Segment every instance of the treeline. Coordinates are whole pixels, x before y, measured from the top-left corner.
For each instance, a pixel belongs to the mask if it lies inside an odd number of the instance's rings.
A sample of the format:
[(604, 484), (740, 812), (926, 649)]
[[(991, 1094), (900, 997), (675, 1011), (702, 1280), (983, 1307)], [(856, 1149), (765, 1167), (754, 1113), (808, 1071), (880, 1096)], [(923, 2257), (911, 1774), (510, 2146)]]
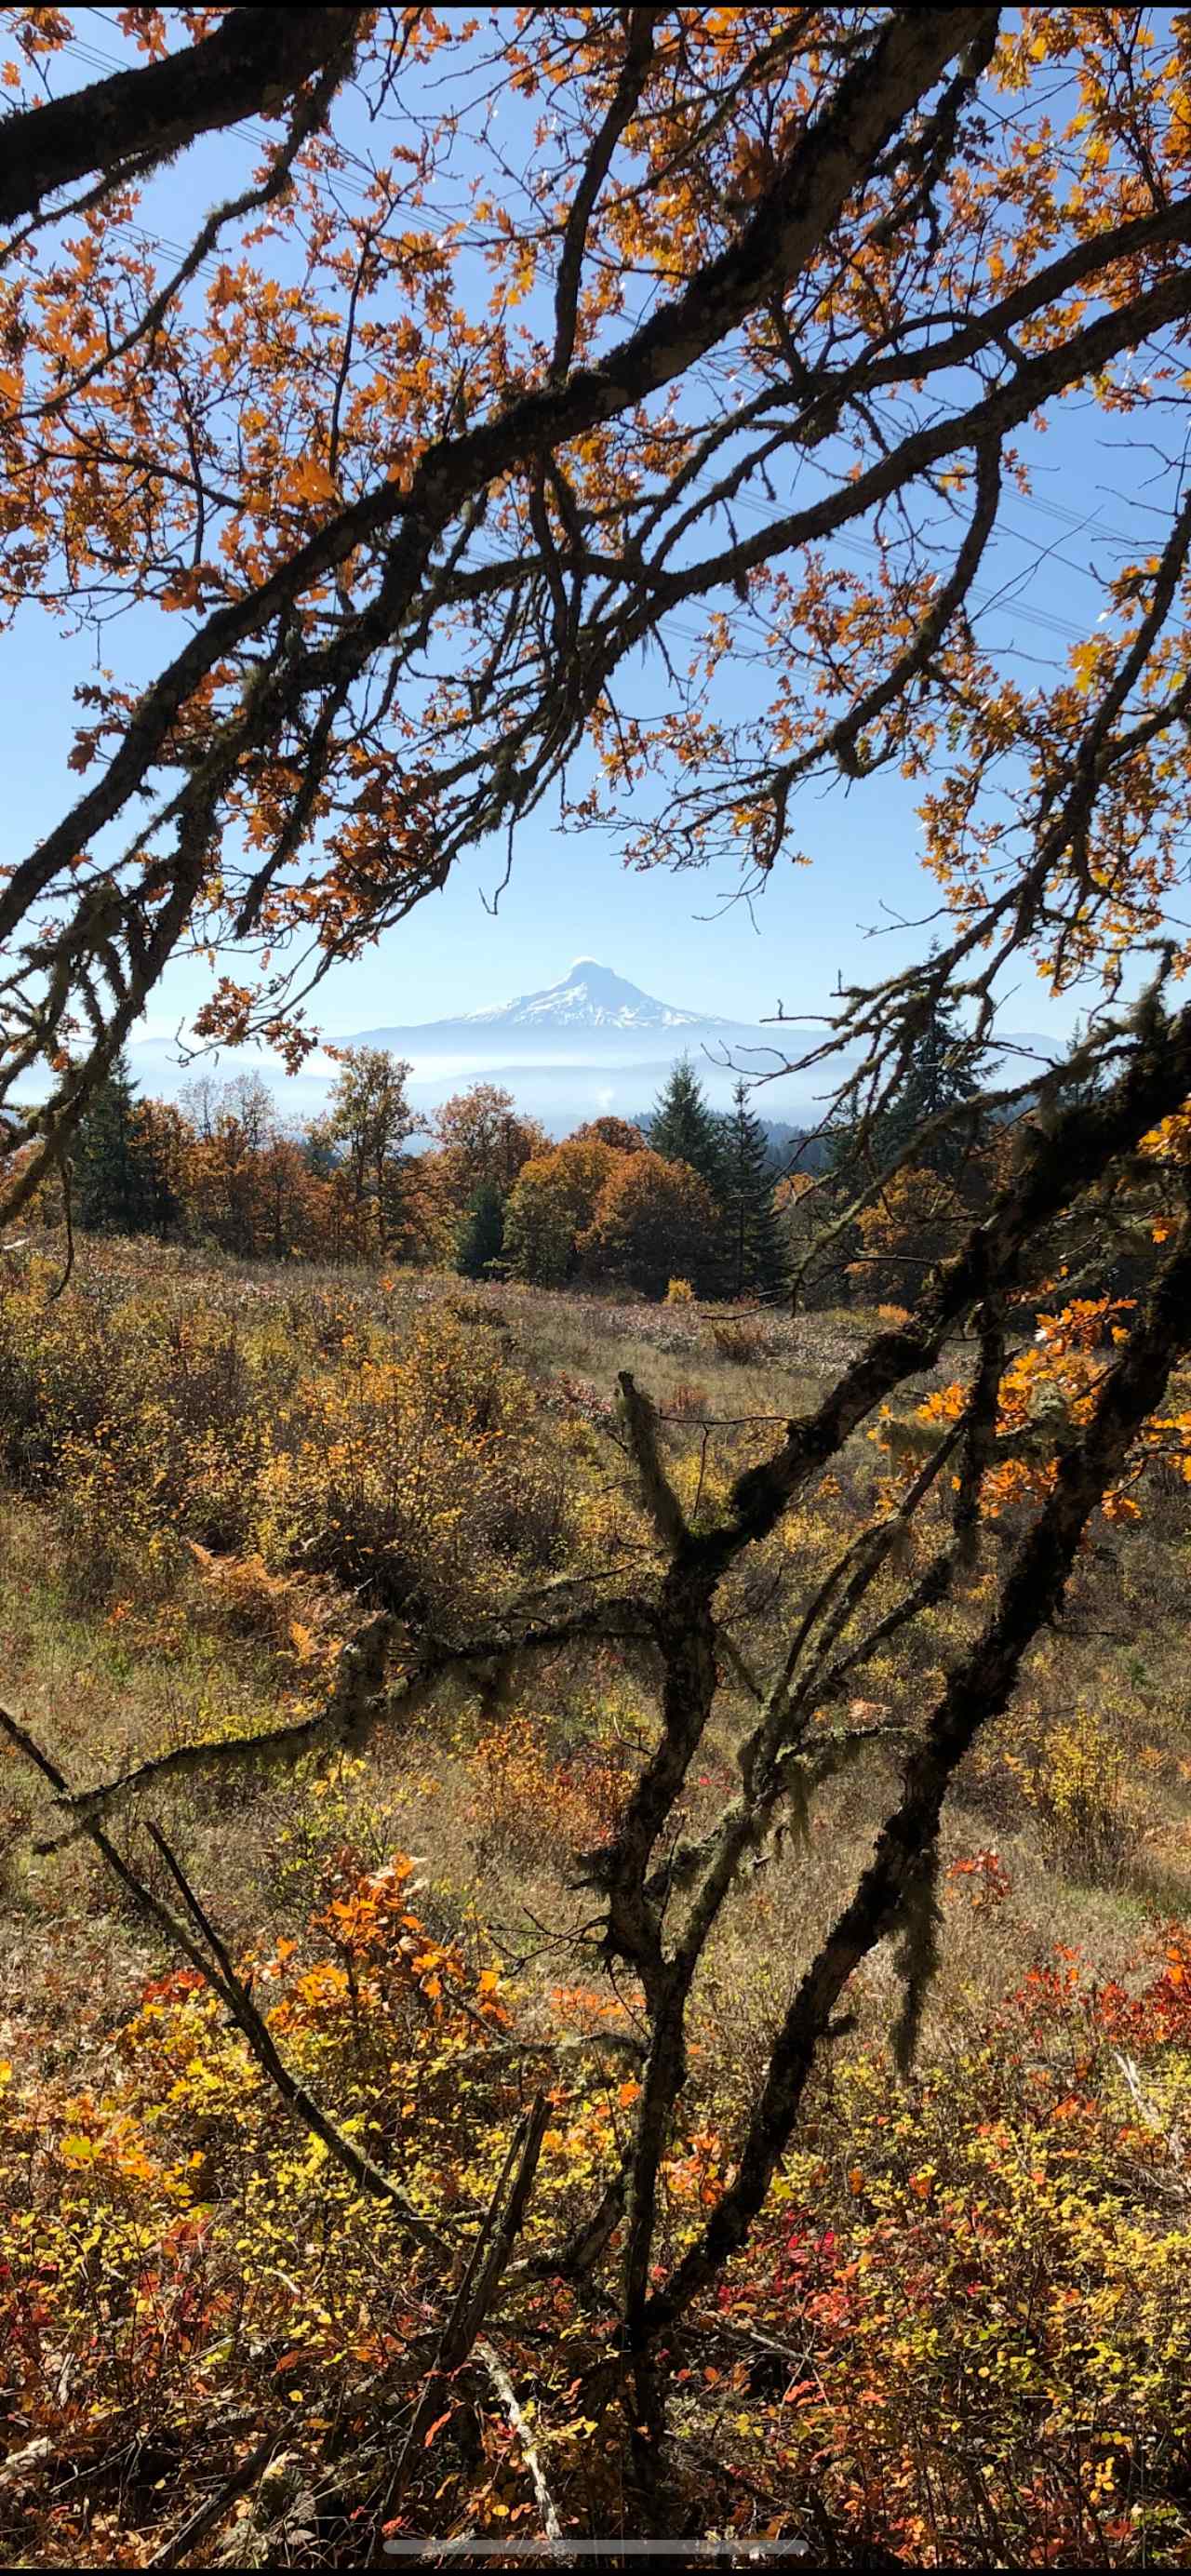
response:
[(678, 1279), (700, 1297), (777, 1301), (794, 1286), (800, 1304), (909, 1304), (1003, 1176), (1014, 1131), (989, 1109), (971, 1046), (945, 1010), (927, 1015), (914, 1056), (880, 1112), (847, 1097), (818, 1136), (787, 1130), (789, 1145), (778, 1155), (741, 1079), (727, 1116), (711, 1109), (690, 1059), (679, 1061), (651, 1111), (637, 1121), (598, 1116), (558, 1142), (494, 1083), (477, 1083), (425, 1118), (408, 1101), (409, 1064), (375, 1047), (343, 1048), (326, 1112), (300, 1126), (285, 1121), (260, 1078), (195, 1082), (176, 1103), (139, 1098), (120, 1061), (80, 1124), (70, 1165), (40, 1192), (37, 1220), (60, 1225), (68, 1209), (79, 1230), (182, 1241), (257, 1261), (307, 1260), (339, 1266), (394, 1261), (549, 1287), (602, 1283), (658, 1298)]
[(260, 1077), (196, 1081), (175, 1103), (139, 1097), (122, 1059), (105, 1082), (77, 1132), (70, 1161), (39, 1194), (34, 1221), (94, 1232), (186, 1242), (256, 1261), (302, 1259), (336, 1265), (394, 1261), (556, 1286), (578, 1279), (621, 1284), (647, 1296), (662, 1296), (675, 1276), (707, 1296), (773, 1296), (781, 1292), (785, 1266), (774, 1190), (779, 1174), (742, 1082), (729, 1116), (712, 1113), (689, 1061), (678, 1065), (645, 1123), (598, 1117), (558, 1144), (499, 1087), (482, 1082), (448, 1100), (431, 1120), (408, 1101), (409, 1064), (378, 1048), (344, 1048), (327, 1110), (304, 1124), (285, 1121)]

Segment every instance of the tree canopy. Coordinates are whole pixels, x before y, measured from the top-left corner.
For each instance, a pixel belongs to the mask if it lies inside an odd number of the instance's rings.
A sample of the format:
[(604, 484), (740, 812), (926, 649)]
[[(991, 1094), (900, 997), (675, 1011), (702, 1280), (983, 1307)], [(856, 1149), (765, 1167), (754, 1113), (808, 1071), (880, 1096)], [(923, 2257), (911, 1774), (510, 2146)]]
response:
[(648, 1296), (661, 1296), (672, 1275), (701, 1280), (719, 1268), (719, 1210), (704, 1180), (690, 1165), (649, 1150), (617, 1158), (600, 1191), (589, 1228), (579, 1239), (578, 1249), (597, 1273), (624, 1281)]
[(723, 1129), (724, 1208), (729, 1284), (735, 1297), (750, 1295), (772, 1298), (780, 1294), (786, 1273), (774, 1201), (775, 1172), (762, 1124), (750, 1107), (748, 1087), (742, 1078), (735, 1086), (732, 1112)]
[(92, 1230), (128, 1234), (151, 1230), (158, 1222), (162, 1200), (161, 1181), (150, 1131), (140, 1111), (126, 1061), (121, 1055), (92, 1098), (76, 1139), (73, 1180), (79, 1223)]
[[(516, 828), (554, 790), (571, 826), (612, 824), (637, 862), (738, 859), (755, 885), (790, 856), (799, 790), (889, 766), (922, 781), (928, 856), (955, 916), (930, 972), (985, 1011), (1005, 956), (1031, 945), (1059, 979), (1161, 932), (1187, 814), (1186, 559), (1191, 530), (1180, 430), (1190, 222), (1186, 20), (1125, 10), (552, 10), (471, 20), (418, 8), (289, 12), (229, 11), (130, 13), (126, 69), (73, 91), (70, 12), (13, 12), (2, 282), (0, 605), (9, 619), (68, 608), (106, 638), (71, 757), (81, 783), (35, 849), (12, 853), (0, 904), (12, 1135), (37, 1134), (15, 1194), (61, 1149), (179, 944), (199, 936), (222, 963), (205, 1028), (302, 1048), (301, 993), (441, 884), (463, 850)], [(1087, 631), (1056, 675), (1008, 667), (981, 642), (978, 616), (1044, 423), (1059, 463), (1076, 392), (1122, 433), (1144, 408), (1153, 457), (1144, 518), (1105, 538)], [(840, 1015), (896, 1065), (922, 990), (899, 979)], [(190, 143), (219, 128), (243, 178), (197, 227), (187, 217)], [(168, 155), (184, 247), (170, 251), (137, 221), (146, 181)], [(120, 646), (119, 611), (135, 604), (158, 640), (155, 671)], [(648, 717), (624, 693), (642, 655), (665, 685)], [(23, 1109), (31, 1067), (50, 1069), (50, 1108)], [(733, 715), (720, 683), (746, 670), (749, 714)], [(266, 121), (266, 149), (232, 126), (249, 108)], [(672, 646), (693, 618), (694, 658)]]
[(971, 1158), (974, 1146), (987, 1123), (981, 1112), (980, 1056), (957, 1023), (955, 1012), (938, 993), (928, 994), (921, 1023), (905, 1053), (897, 1079), (888, 1086), (875, 1117), (866, 1106), (862, 1076), (857, 1103), (844, 1099), (840, 1122), (833, 1137), (833, 1160), (843, 1169), (859, 1156), (871, 1170), (884, 1171), (912, 1153), (917, 1167), (953, 1177)]

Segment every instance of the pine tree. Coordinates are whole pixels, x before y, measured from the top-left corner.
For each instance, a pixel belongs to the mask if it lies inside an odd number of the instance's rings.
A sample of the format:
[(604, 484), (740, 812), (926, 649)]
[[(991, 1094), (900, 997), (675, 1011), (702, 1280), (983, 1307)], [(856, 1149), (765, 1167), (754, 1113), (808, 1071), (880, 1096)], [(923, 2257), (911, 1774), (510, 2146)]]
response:
[(727, 1267), (734, 1296), (775, 1297), (784, 1287), (785, 1269), (773, 1199), (774, 1180), (765, 1132), (760, 1120), (749, 1110), (747, 1084), (741, 1078), (733, 1093), (733, 1110), (725, 1128)]
[(455, 1257), (455, 1270), (464, 1277), (479, 1278), (492, 1275), (493, 1267), (500, 1259), (504, 1242), (504, 1199), (495, 1182), (488, 1180), (480, 1183), (471, 1197)]
[(126, 1061), (121, 1055), (95, 1094), (78, 1129), (73, 1148), (72, 1198), (78, 1223), (85, 1231), (133, 1234), (161, 1229), (161, 1179), (150, 1135), (141, 1116)]
[(698, 1174), (718, 1202), (723, 1202), (726, 1190), (724, 1124), (710, 1109), (689, 1056), (683, 1056), (675, 1065), (669, 1079), (658, 1098), (649, 1121), (649, 1144), (652, 1151), (669, 1161), (684, 1163)]

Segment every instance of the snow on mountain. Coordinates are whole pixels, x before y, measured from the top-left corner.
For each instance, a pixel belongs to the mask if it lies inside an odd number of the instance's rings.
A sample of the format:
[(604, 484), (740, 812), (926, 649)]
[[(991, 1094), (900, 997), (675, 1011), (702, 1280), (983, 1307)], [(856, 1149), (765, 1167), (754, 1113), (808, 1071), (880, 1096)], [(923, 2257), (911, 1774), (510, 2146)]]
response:
[(651, 997), (610, 969), (582, 957), (552, 986), (462, 1016), (457, 1025), (468, 1028), (600, 1029), (630, 1031), (636, 1030), (728, 1027), (731, 1023), (709, 1014), (684, 1010)]

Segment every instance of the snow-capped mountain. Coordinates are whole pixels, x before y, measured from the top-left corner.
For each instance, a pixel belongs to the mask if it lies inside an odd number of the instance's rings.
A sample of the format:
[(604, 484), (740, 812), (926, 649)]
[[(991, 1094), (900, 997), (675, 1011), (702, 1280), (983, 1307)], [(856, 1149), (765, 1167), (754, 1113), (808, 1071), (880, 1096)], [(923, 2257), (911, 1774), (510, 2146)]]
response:
[[(338, 1042), (384, 1048), (410, 1064), (409, 1097), (418, 1110), (430, 1113), (451, 1095), (479, 1081), (492, 1081), (511, 1091), (519, 1106), (558, 1133), (603, 1113), (637, 1117), (655, 1100), (680, 1056), (689, 1056), (714, 1108), (727, 1109), (738, 1072), (773, 1076), (784, 1057), (800, 1054), (812, 1031), (744, 1023), (662, 1001), (591, 958), (579, 958), (553, 985), (456, 1017), (355, 1030)], [(757, 1093), (760, 1114), (817, 1126), (833, 1084), (847, 1069), (847, 1057), (834, 1067), (790, 1076)], [(175, 1095), (188, 1076), (168, 1046), (157, 1040), (132, 1046), (134, 1076), (149, 1094)], [(299, 1074), (278, 1081), (286, 1103), (313, 1112), (324, 1104), (337, 1070), (331, 1058), (315, 1055)], [(281, 1067), (229, 1051), (205, 1068), (221, 1080), (244, 1068), (280, 1078)], [(1047, 1053), (1045, 1040), (1018, 1041)]]
[(680, 1054), (691, 1053), (718, 1105), (726, 1105), (732, 1083), (726, 1055), (737, 1042), (757, 1045), (763, 1032), (715, 1015), (662, 1001), (595, 960), (580, 957), (553, 985), (450, 1019), (354, 1032), (352, 1042), (384, 1047), (412, 1063), (410, 1095), (421, 1108), (479, 1079), (492, 1079), (512, 1090), (520, 1106), (560, 1128), (605, 1111), (633, 1114), (653, 1099)]
[(732, 1025), (716, 1016), (678, 1008), (646, 994), (628, 980), (590, 958), (577, 959), (558, 982), (544, 989), (463, 1015), (459, 1024), (466, 1027), (577, 1030), (705, 1029)]

